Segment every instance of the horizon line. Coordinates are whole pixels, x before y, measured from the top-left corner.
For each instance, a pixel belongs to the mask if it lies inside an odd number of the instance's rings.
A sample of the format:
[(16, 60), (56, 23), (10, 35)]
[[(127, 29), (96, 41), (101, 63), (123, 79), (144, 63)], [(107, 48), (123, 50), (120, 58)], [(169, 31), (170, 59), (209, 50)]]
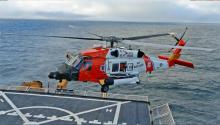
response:
[(135, 21), (119, 20), (108, 20), (102, 19), (104, 20), (83, 19), (51, 19), (35, 18), (0, 18), (0, 20), (37, 20), (41, 21), (39, 20), (46, 21), (86, 21), (90, 22), (88, 21), (93, 22), (120, 22), (124, 23), (122, 22), (127, 23), (165, 23), (182, 24), (186, 23), (184, 24), (191, 23), (206, 24), (220, 24), (220, 22), (211, 22), (211, 21), (209, 22), (205, 21), (201, 22), (195, 21)]

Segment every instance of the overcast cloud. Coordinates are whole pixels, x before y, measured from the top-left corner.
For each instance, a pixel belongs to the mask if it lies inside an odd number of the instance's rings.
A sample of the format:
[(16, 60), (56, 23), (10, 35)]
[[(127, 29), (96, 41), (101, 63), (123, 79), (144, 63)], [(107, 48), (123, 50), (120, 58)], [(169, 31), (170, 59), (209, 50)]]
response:
[(0, 0), (0, 18), (7, 18), (43, 19), (71, 20), (101, 20), (124, 21), (139, 21), (150, 22), (148, 21), (167, 22), (220, 22), (220, 1), (201, 1), (179, 0), (7, 0), (9, 1)]

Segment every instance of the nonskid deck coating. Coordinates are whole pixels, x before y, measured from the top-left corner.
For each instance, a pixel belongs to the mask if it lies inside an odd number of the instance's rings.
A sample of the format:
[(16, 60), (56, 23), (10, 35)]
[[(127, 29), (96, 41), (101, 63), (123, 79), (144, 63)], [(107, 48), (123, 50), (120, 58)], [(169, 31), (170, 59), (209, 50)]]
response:
[(95, 125), (103, 124), (110, 125), (150, 125), (150, 111), (148, 103), (139, 101), (116, 100), (110, 99), (95, 98), (75, 96), (62, 96), (43, 94), (37, 94), (14, 92), (4, 92), (0, 91), (0, 124), (8, 125), (15, 124), (13, 125), (32, 124), (38, 124), (36, 125), (45, 124), (51, 125), (58, 124), (79, 124), (86, 125), (90, 124)]

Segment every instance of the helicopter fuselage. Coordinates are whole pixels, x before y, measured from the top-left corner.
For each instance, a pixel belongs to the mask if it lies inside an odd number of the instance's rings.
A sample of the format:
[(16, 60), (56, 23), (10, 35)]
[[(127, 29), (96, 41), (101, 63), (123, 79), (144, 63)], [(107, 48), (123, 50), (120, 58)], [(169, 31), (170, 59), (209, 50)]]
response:
[[(139, 74), (144, 72), (146, 73), (150, 73), (153, 71), (161, 69), (168, 69), (176, 64), (184, 66), (191, 68), (194, 68), (193, 63), (178, 59), (180, 56), (181, 49), (177, 48), (178, 49), (173, 50), (170, 56), (165, 56), (151, 57), (147, 55), (143, 52), (139, 50), (134, 50), (122, 48), (100, 47), (93, 47), (95, 48), (88, 49), (80, 52), (77, 56), (73, 56), (73, 54), (69, 53), (66, 54), (67, 59), (65, 63), (61, 66), (60, 66), (56, 72), (52, 72), (49, 74), (49, 78), (56, 79), (61, 81), (65, 79), (69, 81), (74, 80), (74, 81), (93, 82), (98, 83), (102, 86), (101, 91), (104, 92), (108, 91), (109, 85), (133, 84), (140, 82), (139, 78)], [(186, 41), (180, 40), (177, 46), (184, 46)]]
[(131, 50), (123, 48), (109, 48), (97, 47), (95, 48), (90, 49), (80, 52), (78, 56), (74, 57), (71, 53), (67, 54), (67, 60), (64, 65), (60, 66), (62, 67), (58, 69), (59, 74), (50, 74), (49, 77), (51, 78), (55, 77), (54, 78), (59, 80), (66, 79), (70, 81), (72, 80), (79, 81), (88, 82), (86, 81), (100, 83), (100, 81), (108, 79), (112, 79), (110, 84), (122, 84), (139, 83), (139, 74), (145, 72), (149, 72), (150, 73), (156, 69), (164, 69), (169, 68), (167, 61), (163, 60), (157, 59), (156, 58), (152, 60), (149, 56), (145, 55), (142, 51), (138, 50)]

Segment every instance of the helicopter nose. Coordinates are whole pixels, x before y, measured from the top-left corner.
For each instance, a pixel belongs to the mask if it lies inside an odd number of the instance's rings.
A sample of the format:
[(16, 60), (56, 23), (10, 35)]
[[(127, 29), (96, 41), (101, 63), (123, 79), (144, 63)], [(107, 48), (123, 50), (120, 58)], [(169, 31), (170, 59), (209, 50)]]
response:
[(50, 79), (54, 79), (58, 80), (67, 79), (69, 82), (70, 80), (70, 78), (68, 74), (66, 74), (58, 72), (50, 72), (48, 76)]
[(76, 71), (69, 73), (61, 73), (57, 71), (55, 72), (50, 72), (48, 76), (50, 79), (54, 79), (59, 80), (65, 79), (69, 81), (74, 80), (78, 80), (79, 73)]
[(56, 79), (59, 73), (57, 72), (50, 72), (48, 76), (50, 79)]

